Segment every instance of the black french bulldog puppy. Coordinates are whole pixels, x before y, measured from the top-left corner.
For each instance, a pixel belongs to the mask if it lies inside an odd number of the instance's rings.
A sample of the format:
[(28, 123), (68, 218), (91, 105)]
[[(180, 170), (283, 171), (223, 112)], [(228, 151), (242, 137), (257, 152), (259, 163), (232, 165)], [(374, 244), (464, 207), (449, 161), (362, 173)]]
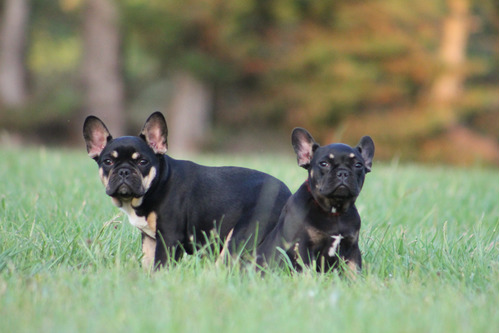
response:
[(361, 270), (362, 262), (358, 241), (361, 222), (355, 203), (363, 185), (366, 173), (370, 172), (375, 148), (372, 139), (368, 136), (363, 137), (355, 148), (339, 143), (320, 146), (305, 129), (297, 128), (292, 131), (292, 144), (297, 156), (298, 165), (308, 170), (308, 179), (289, 199), (283, 210), (276, 228), (268, 235), (257, 251), (257, 264), (262, 267), (268, 264), (279, 262), (285, 259), (277, 249), (282, 249), (296, 269), (301, 269), (300, 260), (307, 266), (315, 262), (317, 271), (325, 271), (338, 267), (340, 258), (352, 272)]
[(277, 223), (282, 208), (291, 194), (287, 186), (277, 179), (267, 174), (246, 168), (234, 167), (208, 167), (199, 165), (189, 161), (176, 160), (166, 155), (168, 130), (166, 122), (161, 112), (155, 112), (147, 120), (139, 136), (125, 136), (113, 139), (103, 122), (95, 116), (88, 116), (84, 123), (83, 132), (89, 156), (98, 162), (100, 179), (114, 204), (127, 214), (130, 222), (142, 232), (143, 266), (149, 269), (154, 260), (155, 267), (166, 264), (167, 251), (173, 255), (174, 260), (178, 260), (184, 252), (192, 254), (196, 246), (203, 245), (211, 234), (215, 232), (221, 239), (225, 239), (226, 246), (232, 253), (258, 245)]

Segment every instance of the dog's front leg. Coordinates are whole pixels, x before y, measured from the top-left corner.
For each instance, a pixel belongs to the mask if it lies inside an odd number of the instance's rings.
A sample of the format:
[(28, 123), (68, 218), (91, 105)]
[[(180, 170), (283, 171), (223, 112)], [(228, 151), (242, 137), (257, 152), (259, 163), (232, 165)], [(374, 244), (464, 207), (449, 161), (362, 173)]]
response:
[(346, 276), (354, 280), (356, 279), (357, 275), (361, 272), (362, 266), (362, 258), (360, 250), (357, 243), (352, 245), (352, 247), (348, 253), (341, 256), (344, 261), (346, 265), (344, 272)]
[(153, 238), (144, 233), (142, 233), (142, 250), (143, 256), (141, 261), (143, 269), (147, 271), (149, 271), (152, 269), (154, 260), (155, 259), (156, 245), (156, 240)]
[(174, 245), (170, 242), (170, 243), (164, 238), (160, 232), (157, 233), (156, 246), (154, 260), (154, 268), (158, 269), (165, 266), (169, 262), (178, 262), (182, 257), (184, 250), (182, 246), (178, 244)]

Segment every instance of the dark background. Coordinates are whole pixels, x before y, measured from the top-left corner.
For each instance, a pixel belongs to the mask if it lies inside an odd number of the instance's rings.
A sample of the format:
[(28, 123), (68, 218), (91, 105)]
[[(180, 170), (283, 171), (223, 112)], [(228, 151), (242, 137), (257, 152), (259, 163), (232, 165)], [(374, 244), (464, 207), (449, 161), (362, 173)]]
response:
[(35, 144), (84, 148), (81, 132), (82, 122), (86, 115), (95, 114), (104, 120), (114, 135), (138, 133), (147, 116), (158, 109), (168, 116), (170, 146), (175, 153), (208, 151), (233, 152), (291, 151), (289, 134), (294, 126), (306, 127), (322, 144), (340, 141), (355, 145), (362, 135), (372, 135), (377, 147), (377, 158), (463, 165), (498, 165), (498, 72), (498, 0), (372, 0), (356, 1), (292, 0), (167, 0), (163, 1), (129, 0), (1, 0), (0, 7), (0, 144), (4, 146)]

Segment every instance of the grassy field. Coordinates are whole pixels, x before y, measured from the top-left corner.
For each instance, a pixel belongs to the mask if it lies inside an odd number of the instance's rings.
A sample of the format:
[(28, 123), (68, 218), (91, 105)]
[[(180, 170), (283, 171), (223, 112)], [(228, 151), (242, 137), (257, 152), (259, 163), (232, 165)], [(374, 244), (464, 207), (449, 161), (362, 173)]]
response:
[[(22, 153), (0, 149), (0, 332), (146, 332), (157, 330), (164, 332), (438, 332), (499, 332), (499, 245), (498, 240), (499, 186), (498, 170), (470, 169), (375, 163), (357, 204), (363, 221), (360, 244), (364, 257), (364, 271), (356, 281), (350, 281), (334, 273), (321, 275), (308, 270), (301, 274), (271, 273), (262, 278), (249, 267), (229, 266), (215, 267), (213, 258), (205, 253), (185, 257), (177, 266), (148, 276), (140, 267), (140, 236), (108, 199), (98, 179), (97, 166), (83, 151), (75, 152), (31, 149)], [(243, 165), (262, 170), (281, 178), (294, 192), (305, 178), (305, 171), (297, 167), (291, 151), (289, 156), (205, 156), (197, 158), (197, 162), (213, 165)]]

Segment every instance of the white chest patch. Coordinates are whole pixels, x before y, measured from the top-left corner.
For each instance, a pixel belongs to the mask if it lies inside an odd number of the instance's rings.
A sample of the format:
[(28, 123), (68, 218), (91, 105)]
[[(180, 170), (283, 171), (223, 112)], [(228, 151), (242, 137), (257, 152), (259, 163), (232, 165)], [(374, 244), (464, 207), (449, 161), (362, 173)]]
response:
[(152, 230), (152, 229), (145, 216), (138, 216), (135, 211), (131, 204), (132, 203), (123, 203), (123, 205), (119, 208), (128, 216), (129, 222), (132, 226), (134, 226), (152, 238), (155, 239), (156, 230)]
[(340, 242), (343, 238), (343, 236), (341, 235), (335, 235), (330, 237), (334, 240), (331, 246), (328, 251), (328, 255), (331, 257), (333, 257), (335, 255), (340, 244)]

